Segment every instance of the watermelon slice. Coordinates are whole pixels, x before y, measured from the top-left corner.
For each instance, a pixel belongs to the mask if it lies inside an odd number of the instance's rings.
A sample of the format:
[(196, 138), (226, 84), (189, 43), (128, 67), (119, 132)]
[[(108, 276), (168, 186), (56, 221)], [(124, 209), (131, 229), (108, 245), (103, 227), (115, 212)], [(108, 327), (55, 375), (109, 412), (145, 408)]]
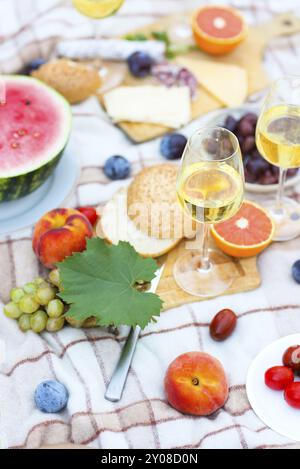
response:
[(33, 78), (22, 76), (0, 76), (0, 80), (4, 82), (6, 90), (6, 98), (0, 104), (0, 202), (15, 200), (31, 193), (41, 186), (53, 172), (61, 157), (69, 138), (71, 127), (71, 110), (67, 101), (59, 94), (48, 86)]

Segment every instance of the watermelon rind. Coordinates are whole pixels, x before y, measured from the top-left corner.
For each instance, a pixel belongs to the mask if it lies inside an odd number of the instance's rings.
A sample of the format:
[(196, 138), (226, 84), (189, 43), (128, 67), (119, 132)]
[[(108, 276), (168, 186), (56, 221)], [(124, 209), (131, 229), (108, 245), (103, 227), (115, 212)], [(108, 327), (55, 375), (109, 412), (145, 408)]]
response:
[(17, 177), (0, 178), (0, 202), (4, 202), (16, 200), (20, 198), (30, 194), (39, 188), (42, 184), (46, 182), (48, 178), (52, 175), (54, 170), (59, 162), (63, 154), (63, 151), (50, 161), (34, 171), (16, 176)]
[(24, 170), (19, 170), (8, 175), (2, 175), (0, 170), (0, 202), (6, 202), (16, 200), (33, 192), (46, 182), (48, 178), (52, 175), (62, 156), (69, 140), (72, 124), (72, 113), (70, 105), (65, 98), (56, 91), (39, 80), (34, 78), (20, 75), (0, 75), (0, 81), (2, 77), (6, 81), (16, 80), (15, 81), (35, 83), (44, 90), (53, 95), (58, 104), (62, 106), (63, 124), (64, 128), (61, 136), (54, 148), (48, 155), (46, 151), (40, 161), (36, 162)]

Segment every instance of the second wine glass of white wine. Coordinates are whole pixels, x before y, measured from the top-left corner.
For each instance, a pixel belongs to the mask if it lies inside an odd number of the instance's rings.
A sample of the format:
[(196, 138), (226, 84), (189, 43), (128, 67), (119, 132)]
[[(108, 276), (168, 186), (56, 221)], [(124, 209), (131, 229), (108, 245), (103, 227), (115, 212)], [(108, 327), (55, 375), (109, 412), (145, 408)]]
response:
[(232, 260), (218, 250), (209, 249), (209, 234), (211, 225), (224, 221), (234, 216), (241, 206), (244, 196), (244, 175), (243, 164), (239, 144), (235, 135), (226, 129), (219, 127), (211, 127), (199, 130), (189, 139), (182, 158), (177, 184), (177, 193), (179, 201), (183, 209), (193, 220), (202, 225), (203, 231), (202, 249), (186, 249), (186, 253), (178, 259), (174, 267), (174, 277), (179, 286), (188, 293), (200, 297), (211, 297), (219, 295), (227, 290), (237, 275), (236, 266)]
[(296, 76), (284, 76), (273, 83), (265, 100), (258, 122), (256, 132), (256, 140), (259, 151), (266, 160), (279, 168), (279, 181), (277, 195), (276, 199), (264, 201), (263, 205), (267, 209), (274, 220), (276, 229), (274, 239), (276, 241), (286, 241), (297, 237), (300, 233), (300, 206), (298, 202), (290, 198), (284, 196), (284, 184), (288, 168), (300, 168), (300, 77)]

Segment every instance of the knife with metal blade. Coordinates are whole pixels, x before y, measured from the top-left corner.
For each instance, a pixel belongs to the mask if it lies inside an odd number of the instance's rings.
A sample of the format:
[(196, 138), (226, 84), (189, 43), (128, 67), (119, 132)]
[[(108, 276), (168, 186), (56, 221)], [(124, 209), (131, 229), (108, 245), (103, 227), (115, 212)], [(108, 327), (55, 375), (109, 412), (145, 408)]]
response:
[[(117, 402), (121, 399), (126, 382), (128, 374), (133, 358), (137, 343), (139, 337), (141, 332), (141, 327), (137, 326), (131, 329), (130, 333), (124, 346), (119, 360), (105, 394), (105, 399), (112, 402)], [(164, 263), (156, 272), (156, 277), (151, 281), (151, 286), (147, 293), (155, 293), (157, 289), (160, 280), (164, 269)]]

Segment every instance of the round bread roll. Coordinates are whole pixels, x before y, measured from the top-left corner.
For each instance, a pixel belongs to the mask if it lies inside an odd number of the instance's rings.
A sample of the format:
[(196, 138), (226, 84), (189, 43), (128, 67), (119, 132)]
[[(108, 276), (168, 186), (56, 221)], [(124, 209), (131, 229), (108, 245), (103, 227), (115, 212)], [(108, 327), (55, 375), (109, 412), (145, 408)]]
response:
[(166, 163), (145, 168), (137, 175), (128, 190), (127, 212), (129, 217), (134, 223), (137, 228), (148, 236), (163, 239), (181, 239), (185, 237), (190, 238), (195, 236), (195, 226), (190, 217), (183, 212), (177, 200), (176, 187), (178, 168), (171, 164)]
[(118, 244), (119, 241), (128, 241), (135, 249), (138, 253), (144, 257), (158, 257), (166, 253), (175, 247), (180, 240), (181, 239), (158, 239), (148, 236), (136, 228), (135, 224), (131, 221), (127, 215), (127, 189), (120, 189), (106, 205), (103, 210), (101, 219), (98, 224), (96, 229), (96, 233), (99, 237), (103, 237), (112, 244)]
[(32, 72), (32, 76), (46, 83), (64, 96), (68, 100), (70, 104), (75, 104), (83, 101), (95, 93), (101, 85), (101, 81), (98, 70), (90, 66), (65, 59), (59, 59), (47, 63), (43, 65), (36, 71)]

